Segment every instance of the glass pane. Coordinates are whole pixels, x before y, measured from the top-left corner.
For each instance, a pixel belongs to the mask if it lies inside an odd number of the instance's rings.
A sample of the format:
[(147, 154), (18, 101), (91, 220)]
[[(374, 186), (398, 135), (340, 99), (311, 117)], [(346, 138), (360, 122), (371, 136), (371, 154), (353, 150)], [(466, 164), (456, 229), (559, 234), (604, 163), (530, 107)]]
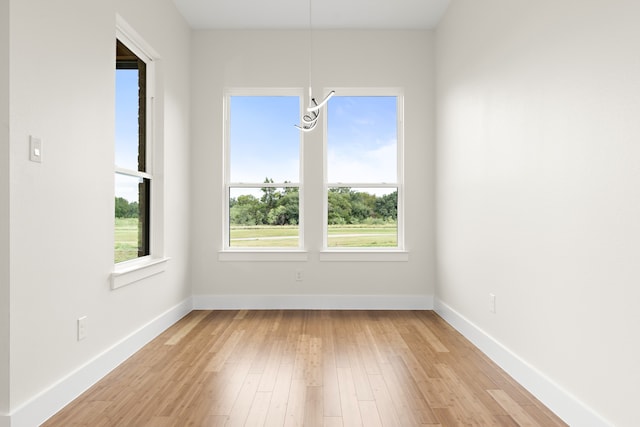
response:
[(397, 247), (397, 237), (398, 233), (397, 220), (397, 189), (385, 188), (359, 188), (335, 187), (328, 190), (328, 230), (327, 243), (328, 247)]
[(299, 247), (299, 195), (298, 188), (230, 188), (229, 247)]
[(299, 160), (300, 131), (293, 126), (300, 121), (299, 96), (232, 96), (230, 100), (230, 181), (237, 183), (260, 183), (269, 178), (276, 182), (299, 182)]
[(135, 69), (116, 69), (116, 103), (115, 126), (115, 162), (116, 166), (136, 171), (139, 170), (138, 165), (139, 137), (139, 73), (137, 68)]
[(150, 185), (149, 180), (120, 174), (115, 174), (115, 249), (114, 258), (116, 263), (133, 259), (149, 254), (149, 228), (148, 217)]
[(397, 183), (397, 96), (335, 96), (328, 102), (327, 119), (327, 181), (331, 183)]

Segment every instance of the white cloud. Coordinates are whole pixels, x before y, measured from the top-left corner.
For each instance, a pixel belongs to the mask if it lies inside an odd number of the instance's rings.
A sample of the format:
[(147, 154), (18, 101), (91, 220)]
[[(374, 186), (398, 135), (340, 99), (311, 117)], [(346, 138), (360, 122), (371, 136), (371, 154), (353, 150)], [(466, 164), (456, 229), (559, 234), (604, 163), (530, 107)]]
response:
[(329, 149), (328, 154), (328, 182), (376, 183), (395, 183), (397, 180), (397, 145), (395, 140), (382, 145), (377, 148), (368, 150), (361, 147), (359, 149), (356, 145), (348, 147), (344, 145), (338, 149)]

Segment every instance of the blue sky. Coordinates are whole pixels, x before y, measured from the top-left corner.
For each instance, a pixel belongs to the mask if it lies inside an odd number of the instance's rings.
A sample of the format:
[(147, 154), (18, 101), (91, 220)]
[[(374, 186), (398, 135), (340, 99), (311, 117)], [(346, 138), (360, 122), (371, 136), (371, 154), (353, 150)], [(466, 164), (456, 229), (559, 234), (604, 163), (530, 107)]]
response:
[(138, 70), (126, 70), (120, 69), (116, 71), (116, 124), (115, 128), (116, 148), (116, 166), (134, 170), (138, 170), (137, 160), (138, 138)]
[[(328, 182), (353, 182), (362, 183), (397, 182), (397, 97), (361, 97), (341, 96), (337, 93), (322, 111), (328, 121)], [(259, 97), (231, 96), (230, 151), (231, 182), (262, 182), (266, 176), (277, 182), (299, 182), (299, 146), (301, 134), (293, 125), (300, 123), (299, 97)], [(313, 132), (322, 132), (321, 123)]]
[[(138, 70), (129, 70), (117, 69), (116, 74), (116, 102), (115, 125), (115, 158), (116, 166), (136, 171), (138, 167), (137, 161), (138, 151)], [(115, 187), (116, 191), (116, 197), (123, 197), (131, 202), (138, 201), (138, 196), (137, 179), (117, 174)]]
[(230, 178), (231, 182), (263, 182), (266, 177), (272, 178), (275, 182), (299, 182), (299, 161), (300, 131), (293, 126), (299, 123), (300, 97), (290, 96), (275, 97), (231, 96), (230, 113)]
[[(329, 102), (321, 113), (328, 122), (327, 162), (328, 183), (345, 182), (360, 183), (397, 182), (397, 97), (356, 97), (337, 94)], [(257, 96), (231, 96), (230, 147), (230, 182), (261, 183), (267, 176), (277, 182), (299, 182), (299, 152), (301, 133), (294, 125), (300, 123), (300, 98), (296, 96), (261, 97)], [(116, 166), (137, 170), (138, 117), (137, 70), (116, 70)], [(116, 175), (116, 196), (132, 201), (137, 201), (137, 180)], [(313, 132), (322, 132), (321, 123)]]
[(329, 183), (345, 182), (358, 183), (395, 183), (397, 179), (397, 98), (374, 96), (361, 97), (343, 96), (337, 95), (329, 101), (327, 113), (328, 126), (327, 145), (327, 179)]

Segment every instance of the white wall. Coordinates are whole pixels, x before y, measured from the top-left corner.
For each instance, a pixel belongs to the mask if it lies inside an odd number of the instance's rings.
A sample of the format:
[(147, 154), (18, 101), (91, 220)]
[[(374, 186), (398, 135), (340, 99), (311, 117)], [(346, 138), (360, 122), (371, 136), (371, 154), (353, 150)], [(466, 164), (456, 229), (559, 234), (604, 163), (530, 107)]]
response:
[[(640, 321), (640, 260), (640, 62), (640, 3), (634, 0), (536, 1), (514, 0), (454, 0), (437, 31), (437, 186), (438, 298), (615, 425), (632, 427), (640, 424), (637, 405), (640, 376), (640, 342), (637, 338)], [(488, 293), (497, 295), (497, 314), (488, 312)]]
[(9, 223), (9, 0), (0, 0), (0, 425), (2, 425), (2, 415), (9, 412), (9, 266), (9, 236), (10, 232)]
[[(188, 191), (188, 96), (189, 30), (170, 0), (129, 2), (69, 0), (63, 5), (45, 0), (11, 1), (10, 22), (10, 142), (11, 185), (10, 190), (11, 245), (10, 276), (11, 355), (10, 410), (15, 411), (36, 396), (190, 295), (187, 279)], [(158, 105), (164, 121), (166, 201), (166, 227), (167, 255), (173, 257), (164, 273), (115, 291), (110, 290), (109, 279), (113, 267), (114, 139), (114, 50), (116, 12), (128, 21), (161, 56), (160, 75), (165, 89), (159, 95)], [(43, 144), (43, 164), (28, 161), (29, 134), (41, 137)], [(76, 319), (88, 315), (88, 339), (76, 341)]]
[[(432, 31), (328, 31), (314, 34), (314, 94), (333, 87), (403, 87), (405, 91), (405, 123), (406, 245), (410, 252), (410, 262), (354, 263), (319, 262), (318, 255), (322, 245), (322, 130), (310, 133), (304, 147), (307, 161), (304, 165), (306, 245), (310, 260), (301, 263), (281, 262), (218, 262), (218, 252), (222, 247), (222, 144), (223, 90), (227, 87), (308, 87), (308, 33), (304, 31), (199, 31), (194, 33), (192, 49), (192, 128), (193, 136), (192, 159), (192, 244), (191, 249), (193, 290), (195, 295), (419, 295), (432, 297), (434, 290), (433, 171), (434, 166), (433, 39)], [(296, 269), (304, 270), (304, 282), (296, 283), (293, 276)]]

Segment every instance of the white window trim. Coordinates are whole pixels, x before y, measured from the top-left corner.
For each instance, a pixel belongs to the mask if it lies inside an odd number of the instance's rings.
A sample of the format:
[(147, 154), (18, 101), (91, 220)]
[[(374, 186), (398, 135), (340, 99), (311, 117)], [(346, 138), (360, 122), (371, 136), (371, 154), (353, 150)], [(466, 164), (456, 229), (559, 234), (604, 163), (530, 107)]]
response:
[(115, 264), (110, 277), (111, 286), (114, 290), (163, 272), (169, 259), (165, 256), (164, 239), (164, 183), (161, 178), (164, 169), (163, 158), (163, 138), (162, 125), (157, 116), (158, 110), (156, 103), (157, 77), (156, 66), (160, 57), (156, 51), (120, 16), (116, 14), (116, 38), (146, 63), (147, 99), (147, 132), (146, 136), (147, 164), (147, 172), (132, 171), (124, 168), (114, 167), (114, 172), (137, 177), (151, 178), (150, 235), (150, 255)]
[[(320, 261), (388, 261), (392, 262), (399, 261), (408, 261), (409, 257), (408, 252), (405, 247), (404, 192), (404, 89), (397, 87), (382, 88), (378, 87), (360, 88), (349, 87), (345, 88), (330, 88), (335, 91), (338, 96), (397, 96), (397, 183), (366, 183), (328, 183), (327, 178), (328, 121), (324, 119), (323, 128), (323, 248), (320, 253)], [(328, 247), (328, 191), (330, 186), (334, 186), (338, 184), (345, 187), (358, 188), (397, 188), (398, 193), (397, 232), (397, 247), (367, 248), (334, 248)], [(324, 93), (329, 89), (325, 88)]]
[[(222, 231), (222, 247), (219, 251), (218, 261), (305, 261), (309, 258), (305, 249), (304, 204), (304, 152), (303, 135), (299, 136), (299, 175), (298, 182), (293, 185), (284, 185), (284, 183), (230, 183), (230, 143), (229, 139), (230, 119), (230, 97), (235, 96), (297, 96), (300, 100), (300, 114), (303, 114), (304, 92), (302, 88), (290, 88), (276, 87), (272, 88), (258, 87), (256, 88), (228, 88), (224, 89), (223, 122), (223, 130), (222, 205), (223, 212)], [(255, 188), (257, 184), (261, 187), (283, 188), (287, 186), (298, 188), (299, 196), (299, 243), (297, 248), (283, 248), (275, 247), (253, 248), (230, 247), (230, 229), (229, 188)]]

